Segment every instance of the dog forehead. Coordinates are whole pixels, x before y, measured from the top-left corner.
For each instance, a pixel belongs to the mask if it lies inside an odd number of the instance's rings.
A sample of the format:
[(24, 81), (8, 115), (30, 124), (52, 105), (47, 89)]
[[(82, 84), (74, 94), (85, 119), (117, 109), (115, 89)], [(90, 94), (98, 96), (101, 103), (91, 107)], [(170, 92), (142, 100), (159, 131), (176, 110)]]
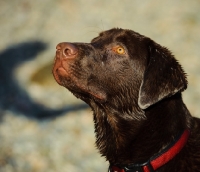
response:
[(116, 28), (114, 28), (109, 30), (101, 32), (98, 37), (95, 37), (95, 38), (91, 40), (91, 44), (99, 46), (105, 46), (114, 43), (122, 43), (126, 45), (129, 45), (131, 43), (132, 45), (136, 43), (141, 40), (142, 36), (136, 32), (135, 32), (131, 30)]
[(119, 29), (115, 28), (113, 29), (107, 30), (100, 33), (99, 32), (99, 36), (96, 37), (91, 40), (91, 43), (102, 41), (106, 41), (109, 42), (107, 41), (113, 42), (117, 37), (121, 35), (125, 35), (126, 30), (122, 29)]

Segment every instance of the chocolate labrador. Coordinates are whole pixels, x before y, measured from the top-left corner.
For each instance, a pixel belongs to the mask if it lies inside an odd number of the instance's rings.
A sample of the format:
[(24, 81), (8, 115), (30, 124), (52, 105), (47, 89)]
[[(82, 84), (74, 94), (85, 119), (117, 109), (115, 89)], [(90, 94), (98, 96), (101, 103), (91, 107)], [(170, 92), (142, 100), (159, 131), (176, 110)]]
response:
[(57, 45), (57, 48), (53, 72), (56, 81), (69, 90), (77, 97), (86, 102), (93, 109), (96, 138), (96, 145), (100, 152), (110, 163), (109, 170), (111, 172), (200, 172), (200, 119), (192, 117), (190, 113), (183, 102), (181, 92), (187, 88), (187, 81), (186, 76), (181, 66), (168, 49), (158, 44), (151, 39), (131, 30), (127, 30), (115, 28), (101, 33), (89, 43), (72, 43), (64, 42)]

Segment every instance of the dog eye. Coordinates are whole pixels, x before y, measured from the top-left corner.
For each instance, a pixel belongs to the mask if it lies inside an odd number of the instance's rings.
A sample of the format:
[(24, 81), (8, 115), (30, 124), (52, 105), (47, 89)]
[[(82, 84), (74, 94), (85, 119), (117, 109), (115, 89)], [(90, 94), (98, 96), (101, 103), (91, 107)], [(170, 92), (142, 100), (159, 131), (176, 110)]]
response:
[(118, 54), (122, 54), (120, 55), (125, 54), (125, 49), (121, 46), (116, 46), (118, 47), (113, 47), (113, 51)]

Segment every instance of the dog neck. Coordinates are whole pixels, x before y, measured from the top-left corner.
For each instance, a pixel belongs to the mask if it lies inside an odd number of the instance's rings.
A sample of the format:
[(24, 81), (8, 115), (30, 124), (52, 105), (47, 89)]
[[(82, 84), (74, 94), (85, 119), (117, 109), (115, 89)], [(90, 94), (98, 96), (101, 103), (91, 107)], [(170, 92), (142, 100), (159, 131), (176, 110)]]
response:
[(145, 162), (151, 157), (156, 154), (160, 152), (176, 137), (176, 135), (185, 129), (190, 127), (191, 117), (186, 107), (182, 102), (181, 94), (178, 94), (160, 102), (144, 111), (145, 117), (137, 118), (133, 117), (139, 112), (133, 112), (130, 114), (123, 112), (118, 112), (114, 110), (110, 111), (107, 110), (106, 106), (100, 106), (96, 104), (90, 105), (93, 107), (96, 138), (97, 147), (102, 155), (112, 164), (121, 164), (140, 163)]

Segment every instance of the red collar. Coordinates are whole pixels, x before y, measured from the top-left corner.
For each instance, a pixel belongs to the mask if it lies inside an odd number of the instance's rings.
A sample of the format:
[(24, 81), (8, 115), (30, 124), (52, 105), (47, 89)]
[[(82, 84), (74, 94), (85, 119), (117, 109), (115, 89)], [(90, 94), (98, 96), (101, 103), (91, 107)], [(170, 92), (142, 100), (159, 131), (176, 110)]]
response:
[(119, 165), (111, 165), (109, 168), (110, 172), (153, 172), (159, 168), (164, 165), (177, 155), (185, 145), (187, 142), (190, 132), (189, 130), (186, 130), (180, 135), (169, 145), (160, 153), (152, 157), (146, 162), (142, 164), (133, 164), (125, 166)]

